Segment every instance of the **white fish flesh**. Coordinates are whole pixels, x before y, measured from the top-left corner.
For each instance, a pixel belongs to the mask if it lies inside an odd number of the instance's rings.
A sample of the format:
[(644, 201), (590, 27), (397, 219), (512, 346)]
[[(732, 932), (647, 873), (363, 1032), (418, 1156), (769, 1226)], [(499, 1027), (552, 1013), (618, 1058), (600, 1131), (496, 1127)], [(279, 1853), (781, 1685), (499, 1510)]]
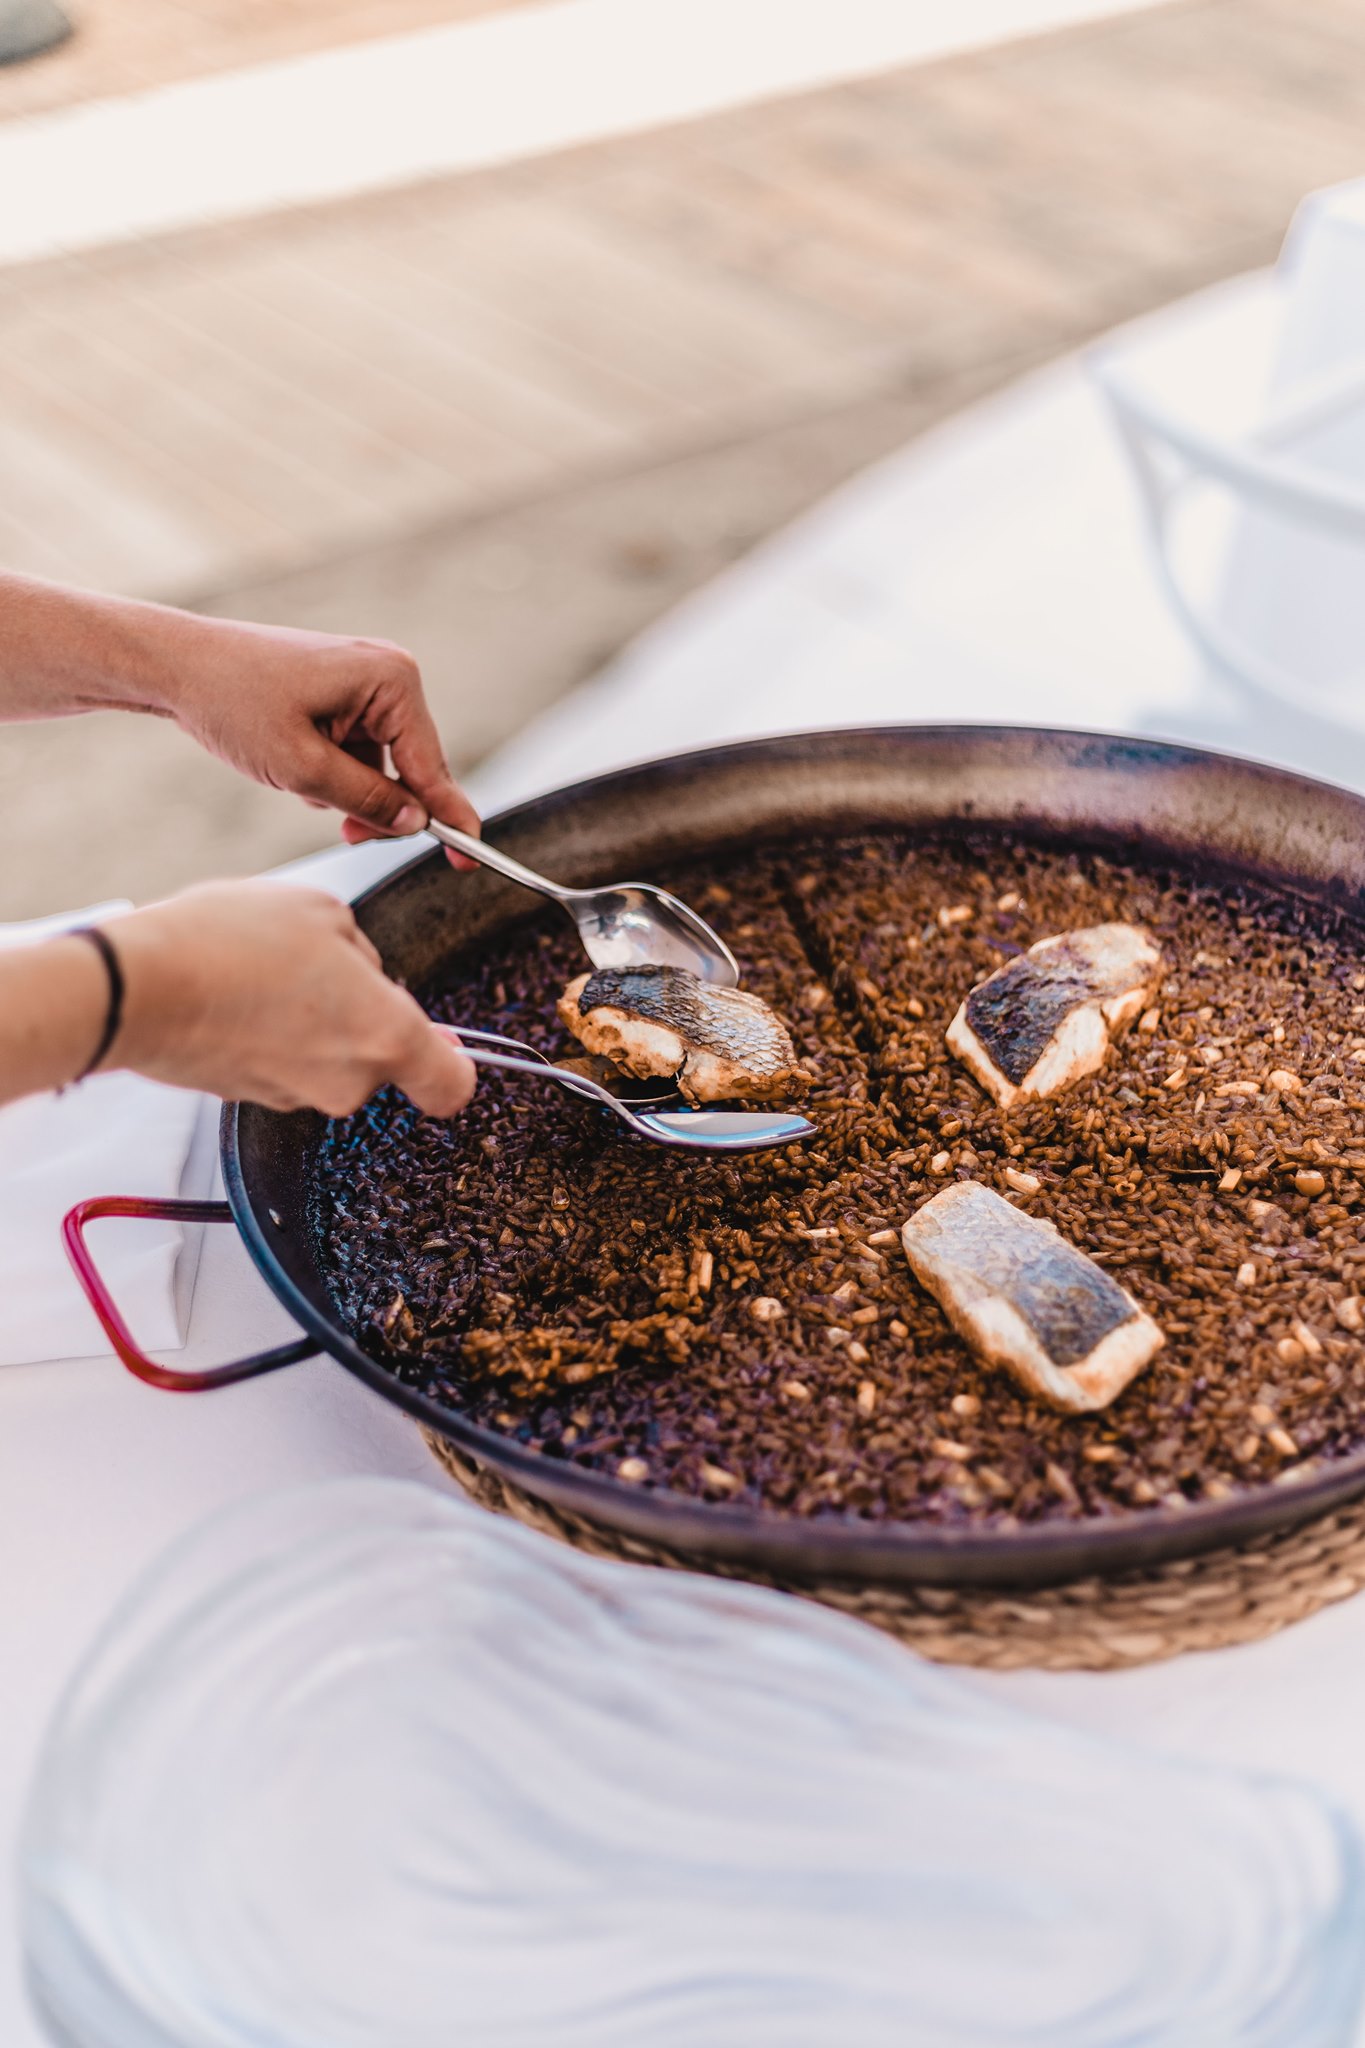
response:
[(1133, 925), (1112, 922), (1043, 939), (972, 989), (945, 1034), (948, 1046), (1004, 1109), (1060, 1092), (1100, 1068), (1111, 1040), (1145, 1008), (1160, 979), (1161, 955), (1153, 940)]
[(979, 1182), (954, 1183), (914, 1213), (902, 1228), (902, 1243), (911, 1269), (967, 1343), (988, 1363), (1007, 1370), (1030, 1392), (1060, 1409), (1081, 1412), (1108, 1407), (1165, 1342), (1160, 1327), (1116, 1281), (1047, 1222), (1028, 1215)]
[(686, 1100), (696, 1103), (737, 1099), (780, 1100), (798, 1092), (806, 1083), (788, 1031), (770, 1007), (753, 994), (708, 983), (686, 971), (663, 965), (597, 970), (572, 981), (558, 1002), (559, 1017), (590, 1053), (600, 1054), (634, 1077), (674, 1076)]

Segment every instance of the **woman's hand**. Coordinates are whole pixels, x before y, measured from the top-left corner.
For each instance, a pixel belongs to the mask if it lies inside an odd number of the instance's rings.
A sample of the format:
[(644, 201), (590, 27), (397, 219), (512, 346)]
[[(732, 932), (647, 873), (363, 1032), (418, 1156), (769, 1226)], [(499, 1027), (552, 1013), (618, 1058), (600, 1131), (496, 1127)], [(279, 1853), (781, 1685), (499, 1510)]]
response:
[(258, 782), (292, 791), (316, 806), (334, 808), (344, 815), (343, 835), (351, 841), (420, 831), (431, 817), (477, 835), (479, 817), (450, 774), (413, 657), (392, 643), (184, 616), (185, 657), (167, 694), (167, 707), (178, 724), (204, 747)]
[[(475, 1069), (409, 994), (384, 976), (376, 950), (360, 931), (350, 910), (324, 893), (263, 882), (210, 884), (112, 921), (107, 927), (126, 985), (123, 1024), (106, 1062), (182, 1086), (285, 1110), (308, 1106), (336, 1116), (351, 1113), (385, 1082), (396, 1084), (419, 1109), (434, 1117), (451, 1117), (466, 1105), (474, 1089)], [(88, 951), (77, 939), (52, 943)]]
[(78, 591), (0, 572), (0, 720), (45, 717), (107, 707), (141, 710), (172, 718), (201, 745), (251, 778), (344, 814), (343, 834), (351, 840), (419, 831), (431, 817), (477, 835), (479, 817), (451, 776), (413, 657), (392, 643), (210, 618), (151, 604)]

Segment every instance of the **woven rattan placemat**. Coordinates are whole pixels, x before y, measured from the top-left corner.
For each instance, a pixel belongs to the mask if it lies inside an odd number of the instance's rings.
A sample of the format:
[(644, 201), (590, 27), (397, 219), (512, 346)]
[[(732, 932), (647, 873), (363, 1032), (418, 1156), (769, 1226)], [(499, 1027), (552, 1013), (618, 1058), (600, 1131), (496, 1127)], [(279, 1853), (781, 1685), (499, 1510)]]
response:
[[(1292, 1529), (1146, 1571), (1021, 1593), (985, 1589), (897, 1588), (793, 1584), (770, 1578), (760, 1581), (828, 1604), (879, 1626), (933, 1660), (991, 1669), (1114, 1670), (1259, 1639), (1365, 1588), (1365, 1503), (1359, 1503)], [(632, 1539), (550, 1507), (470, 1459), (444, 1439), (422, 1431), (438, 1460), (479, 1503), (595, 1555), (644, 1564), (759, 1578)]]

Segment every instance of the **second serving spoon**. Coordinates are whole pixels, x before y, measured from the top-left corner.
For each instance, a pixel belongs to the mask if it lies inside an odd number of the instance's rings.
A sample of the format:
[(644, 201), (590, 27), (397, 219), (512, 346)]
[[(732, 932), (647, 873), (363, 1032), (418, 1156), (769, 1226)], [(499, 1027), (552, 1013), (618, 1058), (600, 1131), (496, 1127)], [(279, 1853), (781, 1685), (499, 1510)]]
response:
[(596, 968), (622, 968), (647, 965), (680, 967), (717, 986), (738, 987), (738, 966), (725, 943), (695, 911), (659, 887), (644, 883), (624, 883), (589, 889), (570, 888), (542, 876), (490, 844), (432, 818), (427, 829), (438, 841), (501, 875), (558, 903), (576, 923), (587, 956)]
[[(817, 1126), (798, 1113), (783, 1110), (749, 1111), (720, 1108), (653, 1108), (645, 1102), (632, 1103), (616, 1095), (600, 1083), (554, 1065), (537, 1049), (505, 1036), (464, 1027), (437, 1026), (474, 1062), (536, 1079), (607, 1108), (637, 1135), (659, 1145), (702, 1151), (746, 1152), (786, 1145), (813, 1135)], [(515, 1046), (518, 1053), (503, 1050)]]

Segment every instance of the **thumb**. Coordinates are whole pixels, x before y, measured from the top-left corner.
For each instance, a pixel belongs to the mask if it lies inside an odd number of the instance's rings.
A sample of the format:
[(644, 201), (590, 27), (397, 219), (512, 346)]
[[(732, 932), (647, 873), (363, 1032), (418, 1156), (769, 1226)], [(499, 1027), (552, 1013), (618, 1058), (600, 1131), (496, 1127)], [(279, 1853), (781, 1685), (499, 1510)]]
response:
[(297, 793), (343, 812), (348, 819), (372, 832), (407, 834), (422, 830), (427, 822), (428, 812), (405, 785), (383, 774), (381, 770), (319, 735), (316, 751), (310, 749), (306, 774), (296, 785)]
[(435, 1025), (423, 1018), (423, 1028), (414, 1035), (411, 1052), (393, 1078), (397, 1086), (425, 1115), (441, 1118), (455, 1116), (467, 1105), (475, 1090), (476, 1068), (459, 1049), (458, 1036), (446, 1027)]

